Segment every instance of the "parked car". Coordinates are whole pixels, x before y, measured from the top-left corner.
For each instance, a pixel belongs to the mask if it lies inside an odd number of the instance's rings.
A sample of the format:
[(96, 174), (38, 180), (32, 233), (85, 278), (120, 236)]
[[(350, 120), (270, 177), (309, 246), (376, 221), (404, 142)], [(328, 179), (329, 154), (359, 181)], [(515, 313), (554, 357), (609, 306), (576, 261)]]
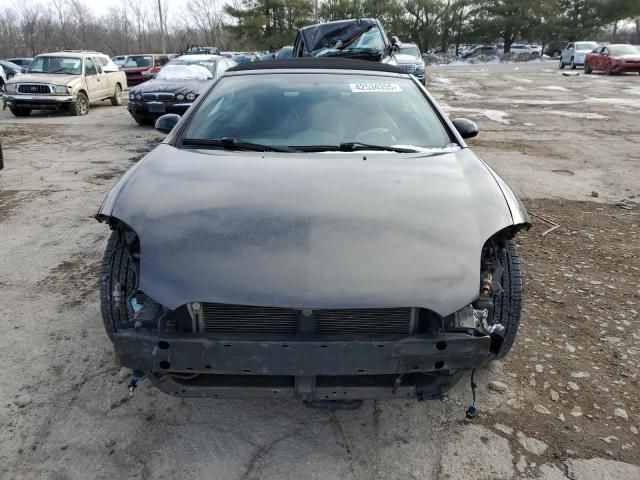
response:
[(2, 65), (8, 78), (21, 74), (26, 72), (26, 67), (22, 67), (9, 61), (5, 60), (0, 60), (0, 65)]
[(128, 57), (129, 56), (124, 55), (121, 55), (117, 56), (111, 57), (111, 60), (119, 67), (123, 66), (125, 64)]
[(169, 60), (167, 55), (159, 54), (137, 54), (128, 56), (125, 63), (121, 67), (122, 71), (124, 71), (126, 75), (128, 84), (132, 86), (145, 82), (152, 78), (163, 66), (167, 64)]
[(397, 63), (394, 54), (394, 47), (400, 43), (395, 37), (391, 43), (378, 19), (366, 18), (360, 19), (342, 20), (307, 26), (299, 29), (294, 43), (292, 56), (296, 58), (301, 57), (330, 57), (349, 58), (374, 61), (396, 65)]
[(425, 78), (425, 63), (419, 48), (415, 43), (400, 43), (395, 54), (396, 60), (398, 64), (398, 67), (413, 75), (420, 80), (424, 82)]
[(563, 70), (566, 65), (570, 65), (571, 69), (576, 69), (578, 65), (583, 65), (586, 55), (598, 47), (597, 42), (589, 41), (584, 41), (582, 42), (572, 42), (567, 45), (561, 54), (559, 62), (559, 68)]
[(0, 96), (4, 95), (6, 87), (7, 80), (7, 75), (1, 63), (0, 65)]
[(287, 45), (289, 46), (284, 46), (277, 51), (274, 56), (274, 59), (278, 60), (282, 60), (291, 59), (293, 55), (293, 46)]
[(181, 117), (170, 113), (158, 119), (156, 129), (170, 133), (165, 141), (120, 178), (99, 209), (97, 219), (108, 224), (112, 232), (105, 251), (100, 276), (101, 317), (121, 365), (134, 369), (131, 390), (143, 374), (162, 391), (175, 396), (298, 398), (318, 406), (328, 406), (320, 402), (384, 398), (439, 398), (464, 370), (478, 369), (507, 354), (513, 345), (521, 316), (522, 274), (515, 234), (530, 226), (526, 211), (508, 185), (467, 147), (464, 139), (477, 135), (477, 126), (467, 119), (450, 120), (416, 78), (391, 65), (353, 60), (320, 60), (314, 58), (246, 64), (232, 68)]
[(537, 45), (531, 44), (526, 46), (529, 48), (529, 52), (533, 55), (541, 55), (542, 53), (542, 47), (539, 45)]
[(185, 54), (190, 55), (220, 55), (220, 50), (216, 47), (211, 47), (197, 46), (195, 45), (190, 47), (186, 50)]
[(567, 44), (567, 42), (552, 42), (545, 46), (544, 53), (546, 55), (553, 58), (559, 58), (561, 55)]
[(22, 58), (18, 57), (20, 58), (11, 58), (5, 59), (5, 60), (20, 66), (21, 67), (27, 69), (33, 59), (34, 58)]
[(589, 74), (593, 71), (604, 71), (607, 75), (618, 74), (628, 72), (640, 72), (640, 49), (636, 46), (625, 44), (611, 44), (604, 47), (599, 47), (592, 52), (587, 54), (584, 65), (585, 74)]
[(510, 52), (513, 56), (517, 56), (526, 54), (530, 54), (534, 53), (530, 46), (523, 44), (512, 44), (510, 48)]
[(464, 59), (476, 57), (480, 55), (493, 56), (498, 55), (498, 50), (496, 46), (485, 45), (483, 46), (477, 46), (471, 49), (464, 52), (461, 56)]
[(224, 52), (224, 51), (219, 54), (221, 55), (234, 60), (238, 64), (247, 63), (260, 60), (258, 56), (252, 52)]
[(236, 65), (234, 60), (222, 56), (202, 55), (185, 55), (171, 61), (159, 71), (155, 78), (131, 88), (129, 95), (128, 110), (135, 121), (140, 125), (153, 124), (157, 118), (167, 113), (184, 114), (198, 96), (211, 85), (211, 82), (219, 77), (228, 69)]
[(122, 105), (121, 93), (127, 86), (126, 78), (106, 55), (92, 51), (62, 51), (37, 55), (30, 64), (26, 74), (14, 77), (7, 82), (6, 102), (14, 116), (29, 116), (33, 110), (53, 110), (66, 109), (73, 115), (83, 115), (88, 114), (91, 102), (110, 99), (113, 105)]

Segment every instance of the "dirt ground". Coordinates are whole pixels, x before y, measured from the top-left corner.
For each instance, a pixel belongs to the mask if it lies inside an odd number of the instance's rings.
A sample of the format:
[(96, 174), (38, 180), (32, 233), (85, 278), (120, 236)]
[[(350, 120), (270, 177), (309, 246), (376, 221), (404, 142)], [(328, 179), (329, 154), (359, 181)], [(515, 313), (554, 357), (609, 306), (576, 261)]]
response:
[(5, 170), (0, 173), (0, 353), (0, 479), (297, 479), (304, 478), (457, 479), (622, 480), (640, 478), (640, 377), (640, 329), (637, 316), (640, 309), (640, 76), (563, 76), (554, 62), (430, 68), (428, 87), (452, 117), (463, 116), (477, 120), (482, 133), (468, 143), (514, 187), (532, 214), (533, 228), (518, 238), (526, 274), (525, 318), (513, 354), (477, 375), (479, 418), (471, 423), (464, 421), (464, 411), (472, 398), (468, 375), (441, 402), (393, 401), (368, 402), (356, 412), (326, 412), (307, 409), (295, 401), (234, 401), (172, 398), (142, 384), (130, 401), (99, 317), (97, 270), (109, 231), (92, 218), (116, 178), (163, 138), (160, 133), (134, 124), (124, 107), (94, 106), (87, 117), (39, 114), (19, 120), (0, 110), (0, 138), (5, 154)]

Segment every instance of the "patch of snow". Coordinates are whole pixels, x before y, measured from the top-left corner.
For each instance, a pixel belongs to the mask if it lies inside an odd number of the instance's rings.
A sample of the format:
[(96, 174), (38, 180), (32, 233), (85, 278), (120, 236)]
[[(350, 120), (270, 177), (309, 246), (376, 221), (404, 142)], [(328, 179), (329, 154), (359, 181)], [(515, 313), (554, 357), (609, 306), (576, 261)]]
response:
[[(466, 112), (470, 114), (470, 116), (483, 116), (489, 119), (498, 123), (510, 125), (510, 121), (505, 118), (510, 115), (506, 112), (498, 110), (486, 109), (471, 108), (459, 107), (452, 107), (448, 106), (448, 111), (457, 112)], [(447, 110), (442, 104), (443, 109)]]
[(451, 82), (451, 80), (445, 77), (435, 76), (430, 79), (433, 82), (444, 84), (450, 84)]
[(541, 113), (557, 115), (572, 118), (577, 118), (593, 120), (605, 120), (611, 118), (600, 114), (588, 112), (573, 112), (558, 110), (546, 110), (543, 112), (536, 112)]
[(526, 78), (522, 78), (517, 76), (509, 75), (507, 75), (503, 76), (507, 79), (515, 81), (521, 83), (531, 84), (535, 82), (534, 81), (530, 79)]
[(551, 86), (545, 86), (539, 88), (546, 90), (561, 91), (568, 91), (570, 90), (566, 88), (561, 86), (549, 85)]
[(595, 103), (605, 104), (618, 106), (623, 107), (627, 107), (640, 108), (640, 99), (624, 98), (609, 98), (605, 97), (601, 98), (589, 97), (584, 101)]

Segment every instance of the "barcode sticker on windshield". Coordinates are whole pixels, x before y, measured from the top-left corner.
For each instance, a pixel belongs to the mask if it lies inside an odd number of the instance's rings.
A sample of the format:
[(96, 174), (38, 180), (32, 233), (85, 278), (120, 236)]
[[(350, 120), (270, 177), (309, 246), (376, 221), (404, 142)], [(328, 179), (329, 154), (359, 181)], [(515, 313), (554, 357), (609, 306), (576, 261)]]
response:
[(392, 93), (402, 92), (400, 85), (393, 83), (369, 82), (361, 83), (349, 84), (351, 91), (355, 93), (381, 92)]

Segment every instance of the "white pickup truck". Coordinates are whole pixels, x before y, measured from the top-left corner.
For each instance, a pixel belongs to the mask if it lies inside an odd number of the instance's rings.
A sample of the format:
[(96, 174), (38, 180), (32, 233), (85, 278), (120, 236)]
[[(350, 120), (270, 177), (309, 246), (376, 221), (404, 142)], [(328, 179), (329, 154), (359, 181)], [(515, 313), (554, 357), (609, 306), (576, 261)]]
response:
[(86, 115), (89, 111), (90, 103), (109, 99), (113, 105), (122, 105), (122, 91), (127, 88), (126, 76), (106, 55), (92, 51), (63, 51), (38, 55), (31, 63), (25, 75), (14, 77), (6, 83), (5, 103), (14, 115), (20, 117), (30, 115), (32, 110), (53, 110), (66, 109), (73, 115)]

